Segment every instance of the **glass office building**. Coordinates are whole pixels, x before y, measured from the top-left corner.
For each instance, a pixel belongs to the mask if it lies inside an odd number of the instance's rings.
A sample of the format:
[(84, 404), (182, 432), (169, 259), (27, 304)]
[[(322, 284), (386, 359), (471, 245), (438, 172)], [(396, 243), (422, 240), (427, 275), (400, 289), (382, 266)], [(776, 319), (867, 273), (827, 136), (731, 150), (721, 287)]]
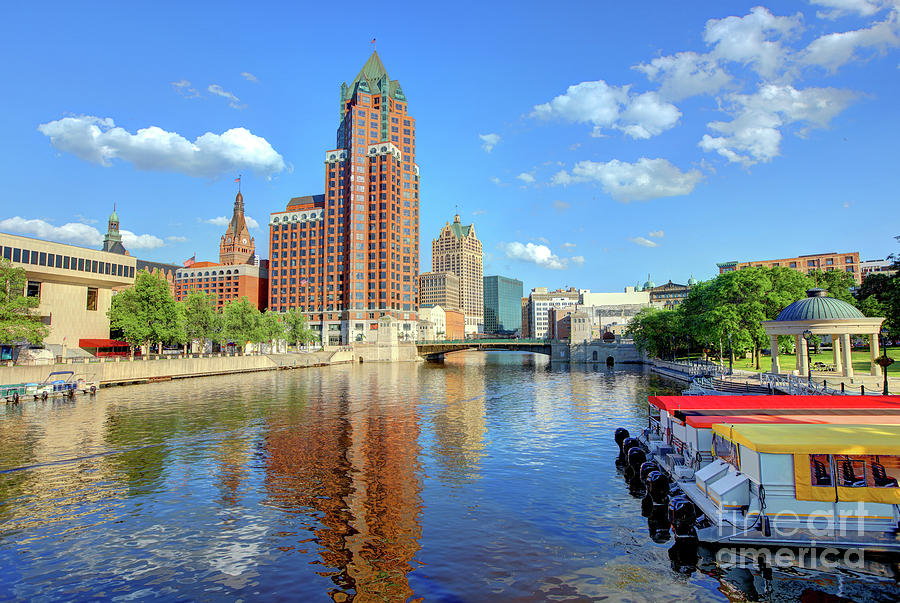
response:
[(523, 285), (520, 280), (497, 275), (493, 276), (484, 276), (483, 281), (484, 317), (484, 333), (515, 332), (521, 333), (521, 300), (523, 293)]

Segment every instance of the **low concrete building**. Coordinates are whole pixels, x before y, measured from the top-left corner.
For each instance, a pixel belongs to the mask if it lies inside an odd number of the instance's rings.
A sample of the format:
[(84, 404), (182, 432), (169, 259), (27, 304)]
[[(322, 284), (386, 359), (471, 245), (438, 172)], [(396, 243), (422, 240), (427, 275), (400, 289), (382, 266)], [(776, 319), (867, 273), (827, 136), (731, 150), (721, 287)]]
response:
[(430, 341), (434, 340), (445, 339), (447, 331), (446, 326), (446, 311), (440, 306), (431, 306), (433, 307), (420, 308), (418, 314), (420, 322), (425, 321), (431, 323), (433, 330), (433, 336), (427, 339)]
[(43, 343), (55, 355), (70, 356), (77, 350), (81, 339), (109, 339), (110, 331), (108, 314), (114, 289), (133, 285), (136, 268), (136, 259), (130, 256), (8, 234), (0, 233), (0, 246), (3, 258), (9, 260), (13, 266), (24, 268), (27, 278), (25, 293), (40, 299), (36, 313), (51, 330)]

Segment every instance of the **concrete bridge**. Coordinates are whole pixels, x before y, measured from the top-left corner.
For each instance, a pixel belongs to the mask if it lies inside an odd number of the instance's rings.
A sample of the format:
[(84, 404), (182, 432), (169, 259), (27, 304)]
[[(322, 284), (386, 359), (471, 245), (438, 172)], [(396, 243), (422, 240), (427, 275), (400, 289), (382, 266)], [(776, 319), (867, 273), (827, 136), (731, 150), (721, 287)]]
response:
[(474, 350), (483, 351), (500, 350), (530, 352), (551, 355), (551, 341), (542, 339), (465, 339), (467, 340), (425, 341), (415, 343), (419, 356), (431, 360), (441, 360), (445, 354), (465, 350)]

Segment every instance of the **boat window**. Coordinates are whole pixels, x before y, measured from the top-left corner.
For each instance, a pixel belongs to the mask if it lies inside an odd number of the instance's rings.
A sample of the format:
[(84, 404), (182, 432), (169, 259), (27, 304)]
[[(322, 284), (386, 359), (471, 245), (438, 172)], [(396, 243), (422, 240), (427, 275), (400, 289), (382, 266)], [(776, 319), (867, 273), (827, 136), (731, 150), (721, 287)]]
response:
[(738, 453), (736, 444), (718, 434), (714, 433), (712, 442), (713, 454), (738, 469), (740, 469), (739, 462)]
[(900, 477), (900, 456), (888, 455), (834, 455), (834, 465), (839, 487), (854, 487), (897, 488)]
[(811, 482), (812, 486), (823, 486), (834, 487), (832, 473), (831, 460), (829, 455), (810, 455), (810, 462)]

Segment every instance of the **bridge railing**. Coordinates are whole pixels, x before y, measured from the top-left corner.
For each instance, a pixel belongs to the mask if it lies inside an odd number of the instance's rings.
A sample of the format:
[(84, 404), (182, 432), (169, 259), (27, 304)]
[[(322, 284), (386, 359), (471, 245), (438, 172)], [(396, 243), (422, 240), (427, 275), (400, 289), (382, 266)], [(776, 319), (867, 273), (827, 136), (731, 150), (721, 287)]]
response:
[(422, 340), (416, 341), (416, 345), (433, 345), (456, 344), (474, 345), (485, 344), (546, 344), (550, 343), (550, 339), (525, 339), (521, 338), (497, 339), (465, 339), (443, 340)]

